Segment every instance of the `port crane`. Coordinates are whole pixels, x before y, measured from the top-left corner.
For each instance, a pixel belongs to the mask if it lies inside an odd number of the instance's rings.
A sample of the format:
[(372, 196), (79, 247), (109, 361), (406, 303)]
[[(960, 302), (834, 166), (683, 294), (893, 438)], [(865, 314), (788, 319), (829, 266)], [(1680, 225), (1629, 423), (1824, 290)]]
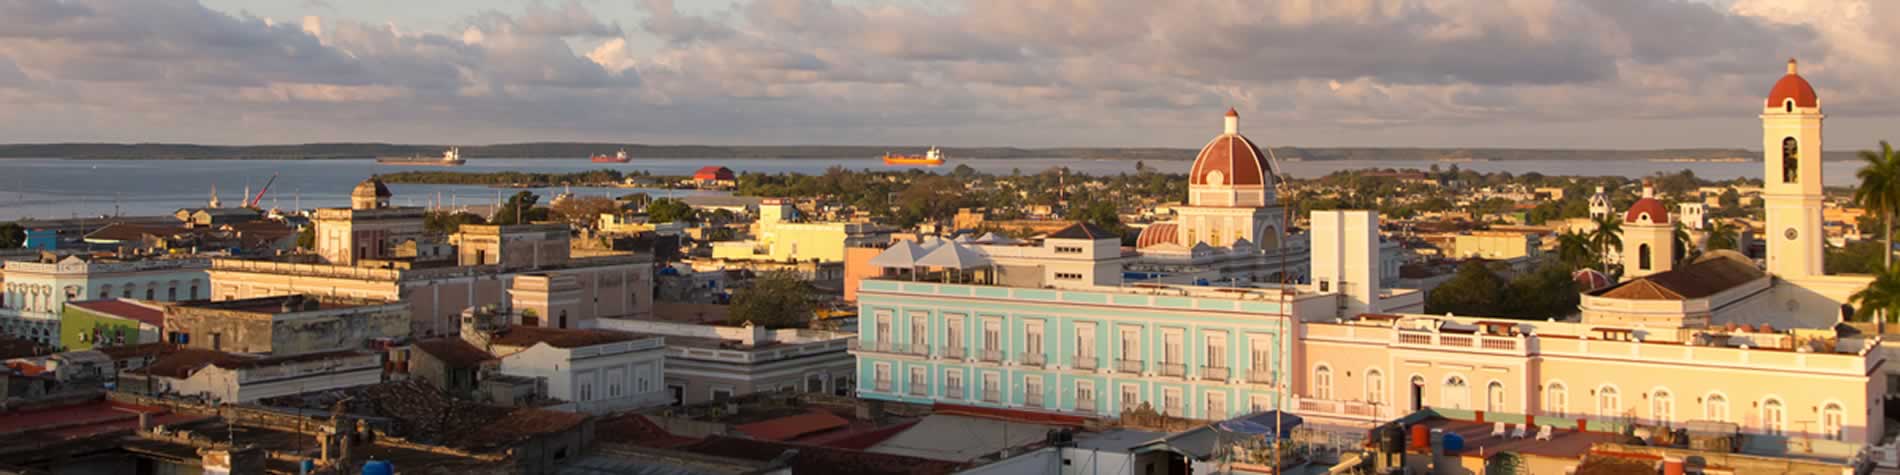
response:
[(249, 201), (244, 204), (245, 208), (257, 209), (261, 202), (262, 197), (263, 197), (278, 176), (275, 172), (263, 187)]

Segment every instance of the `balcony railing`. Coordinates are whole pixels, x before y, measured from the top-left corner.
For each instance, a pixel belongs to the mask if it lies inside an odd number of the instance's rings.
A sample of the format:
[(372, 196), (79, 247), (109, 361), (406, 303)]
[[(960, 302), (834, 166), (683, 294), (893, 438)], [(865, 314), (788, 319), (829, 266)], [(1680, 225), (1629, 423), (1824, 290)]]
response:
[(1223, 381), (1228, 379), (1230, 374), (1229, 368), (1222, 366), (1203, 366), (1200, 372), (1202, 379), (1208, 380)]
[(982, 361), (991, 362), (1001, 362), (1003, 359), (1003, 353), (998, 350), (991, 350), (987, 349), (982, 351), (980, 355)]
[(1073, 367), (1079, 370), (1093, 370), (1097, 368), (1098, 359), (1093, 355), (1076, 355), (1073, 360)]
[(987, 402), (1000, 402), (1000, 391), (996, 389), (985, 389), (983, 392), (983, 400)]
[(1158, 364), (1159, 369), (1158, 372), (1163, 376), (1181, 377), (1185, 375), (1185, 364), (1164, 362)]
[(942, 353), (943, 357), (951, 359), (962, 359), (965, 353), (962, 347), (958, 346), (952, 346), (943, 348)]
[(1031, 366), (1043, 366), (1046, 362), (1046, 355), (1040, 352), (1024, 352), (1019, 355), (1018, 362), (1024, 365)]
[(926, 343), (914, 343), (910, 345), (909, 355), (910, 354), (921, 356), (928, 356), (930, 352), (930, 346)]
[(1397, 417), (1395, 410), (1391, 406), (1361, 401), (1346, 401), (1302, 398), (1298, 398), (1293, 404), (1297, 412), (1304, 415), (1322, 415), (1372, 421), (1380, 421)]
[(1429, 331), (1413, 330), (1400, 330), (1395, 336), (1397, 344), (1410, 345), (1454, 347), (1459, 348), (1475, 348), (1484, 350), (1514, 352), (1524, 351), (1523, 337), (1513, 336), (1434, 333)]
[(1043, 395), (1039, 390), (1037, 392), (1030, 392), (1025, 395), (1025, 405), (1032, 407), (1043, 407)]
[(911, 353), (911, 349), (909, 343), (899, 342), (892, 342), (888, 344), (888, 348), (882, 348), (881, 350), (889, 353), (906, 354)]
[(1252, 370), (1247, 372), (1247, 382), (1255, 384), (1272, 384), (1274, 381), (1273, 372), (1269, 370)]
[(910, 383), (910, 394), (920, 396), (927, 395), (929, 391), (928, 384), (926, 383)]
[(1078, 398), (1076, 401), (1076, 405), (1075, 410), (1082, 413), (1092, 413), (1096, 412), (1096, 402), (1091, 398)]
[(946, 385), (943, 397), (949, 399), (962, 399), (964, 392), (963, 387), (959, 385)]
[(890, 392), (892, 385), (892, 381), (888, 380), (876, 380), (874, 384), (876, 391), (881, 392)]
[(1118, 360), (1117, 364), (1119, 371), (1126, 373), (1137, 374), (1143, 372), (1143, 362), (1139, 360)]

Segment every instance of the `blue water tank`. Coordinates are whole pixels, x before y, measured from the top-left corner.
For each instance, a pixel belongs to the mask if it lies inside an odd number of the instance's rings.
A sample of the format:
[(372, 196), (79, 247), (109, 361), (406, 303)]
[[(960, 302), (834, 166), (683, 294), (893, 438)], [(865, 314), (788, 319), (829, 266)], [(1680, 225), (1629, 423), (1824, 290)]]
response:
[(57, 250), (58, 242), (58, 235), (55, 230), (47, 229), (32, 229), (25, 231), (25, 237), (24, 248), (51, 251)]
[(392, 463), (388, 461), (371, 460), (365, 463), (362, 471), (362, 475), (394, 475), (395, 472)]
[(1464, 442), (1461, 436), (1456, 434), (1448, 433), (1444, 435), (1442, 440), (1443, 450), (1446, 454), (1450, 454), (1462, 451)]

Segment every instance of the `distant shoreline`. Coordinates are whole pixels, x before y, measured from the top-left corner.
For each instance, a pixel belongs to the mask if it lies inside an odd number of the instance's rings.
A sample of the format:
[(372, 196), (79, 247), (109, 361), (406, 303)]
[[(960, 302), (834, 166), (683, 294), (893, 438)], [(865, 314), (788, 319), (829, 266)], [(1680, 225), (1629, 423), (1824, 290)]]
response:
[[(448, 146), (444, 145), (358, 143), (234, 146), (157, 144), (53, 143), (49, 144), (0, 144), (0, 159), (149, 160), (362, 160), (385, 156), (433, 156)], [(1540, 160), (1631, 160), (1691, 163), (1722, 163), (1760, 160), (1760, 151), (1709, 148), (1634, 150), (1499, 148), (1342, 147), (1274, 147), (1272, 153), (1283, 161), (1375, 160), (1454, 164), (1474, 162)], [(827, 146), (821, 145), (753, 146), (655, 145), (571, 142), (461, 146), (461, 155), (470, 159), (586, 160), (591, 155), (625, 149), (636, 163), (643, 159), (875, 159), (886, 153), (923, 153), (927, 146)], [(1038, 159), (1187, 161), (1193, 159), (1198, 149), (1172, 148), (1087, 148), (945, 147), (944, 151), (954, 164), (955, 159)], [(1854, 151), (1827, 152), (1826, 161), (1854, 159)]]

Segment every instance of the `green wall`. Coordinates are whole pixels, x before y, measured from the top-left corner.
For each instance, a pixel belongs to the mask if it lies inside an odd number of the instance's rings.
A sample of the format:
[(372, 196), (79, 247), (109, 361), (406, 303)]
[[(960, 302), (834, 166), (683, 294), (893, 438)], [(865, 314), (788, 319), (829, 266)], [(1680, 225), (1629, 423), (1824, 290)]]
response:
[(88, 350), (95, 347), (95, 342), (88, 338), (82, 341), (82, 335), (92, 333), (95, 328), (100, 328), (108, 341), (118, 332), (124, 332), (126, 345), (155, 342), (157, 337), (146, 338), (153, 341), (140, 341), (140, 321), (102, 314), (67, 304), (62, 310), (60, 332), (58, 344), (68, 351)]

